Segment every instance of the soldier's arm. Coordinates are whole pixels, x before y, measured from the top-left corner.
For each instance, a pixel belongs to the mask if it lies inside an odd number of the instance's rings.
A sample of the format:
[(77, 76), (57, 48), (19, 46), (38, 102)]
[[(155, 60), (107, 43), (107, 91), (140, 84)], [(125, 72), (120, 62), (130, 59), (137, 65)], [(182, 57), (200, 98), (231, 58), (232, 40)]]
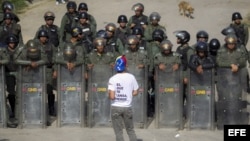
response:
[(195, 52), (190, 46), (190, 49), (188, 49), (187, 54), (187, 61), (189, 62), (191, 55), (195, 54)]
[(62, 18), (60, 28), (60, 33), (59, 31), (60, 35), (59, 33), (60, 38), (60, 42), (63, 42), (63, 39), (65, 31), (65, 26), (67, 21), (67, 17), (65, 14)]
[(116, 44), (118, 48), (118, 53), (121, 54), (124, 52), (124, 47), (122, 41), (118, 38), (116, 42)]
[[(90, 17), (89, 15), (90, 21), (91, 29), (93, 29), (93, 32), (96, 32), (97, 27), (97, 23), (95, 19), (91, 14)], [(94, 34), (95, 36), (95, 33)]]
[(24, 44), (23, 39), (21, 28), (21, 27), (18, 23), (19, 33), (18, 37), (19, 39), (19, 44), (23, 45)]
[(5, 49), (0, 49), (1, 55), (2, 59), (1, 57), (0, 63), (1, 65), (5, 65), (8, 64), (10, 59), (9, 60), (9, 55), (7, 54), (7, 50)]
[(44, 53), (41, 54), (41, 58), (38, 62), (37, 60), (36, 63), (38, 66), (45, 65), (48, 63), (48, 58), (46, 54)]
[(189, 68), (194, 71), (196, 71), (196, 68), (200, 65), (202, 64), (198, 64), (198, 60), (197, 62), (198, 57), (195, 53), (193, 56), (192, 54), (188, 63)]
[(77, 46), (76, 51), (77, 56), (76, 57), (76, 61), (74, 62), (75, 66), (75, 67), (81, 65), (85, 62), (85, 55), (81, 46)]
[(152, 33), (150, 29), (150, 26), (147, 26), (144, 31), (144, 38), (148, 41), (152, 41), (153, 40), (152, 37)]
[(245, 41), (244, 42), (246, 47), (248, 42), (249, 36), (249, 30), (247, 26), (243, 26), (245, 27), (244, 33), (245, 31)]

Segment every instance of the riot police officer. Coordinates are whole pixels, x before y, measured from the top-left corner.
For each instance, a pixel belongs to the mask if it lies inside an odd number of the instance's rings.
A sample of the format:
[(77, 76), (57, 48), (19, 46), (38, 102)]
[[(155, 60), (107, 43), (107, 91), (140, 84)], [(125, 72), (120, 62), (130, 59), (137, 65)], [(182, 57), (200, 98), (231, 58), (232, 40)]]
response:
[(87, 21), (89, 25), (90, 23), (91, 28), (95, 35), (96, 32), (97, 24), (95, 19), (94, 16), (89, 13), (88, 12), (88, 7), (87, 3), (81, 2), (80, 4), (79, 2), (78, 9), (78, 13), (87, 12), (88, 16), (88, 21)]
[(232, 19), (233, 23), (230, 24), (230, 28), (231, 26), (234, 30), (237, 37), (239, 41), (242, 45), (246, 46), (248, 42), (249, 34), (248, 26), (247, 26), (241, 22), (243, 18), (242, 17), (240, 13), (238, 12), (234, 12), (232, 15)]
[(46, 30), (48, 34), (48, 42), (52, 43), (55, 47), (58, 47), (59, 46), (59, 42), (60, 38), (59, 36), (60, 28), (56, 25), (54, 24), (55, 16), (54, 12), (50, 11), (46, 11), (48, 12), (45, 12), (44, 16), (45, 24), (40, 26), (34, 38), (35, 39), (39, 38), (38, 37), (38, 34), (40, 30)]
[(23, 44), (23, 39), (21, 29), (21, 25), (14, 22), (13, 21), (13, 15), (10, 13), (5, 13), (4, 16), (4, 20), (2, 24), (0, 26), (0, 42), (3, 43), (4, 43), (6, 39), (9, 34), (13, 34), (18, 38), (19, 42), (19, 44)]
[[(12, 119), (16, 119), (18, 115), (16, 115), (16, 102), (17, 98), (16, 89), (16, 78), (18, 66), (15, 63), (15, 61), (19, 55), (20, 55), (23, 48), (23, 46), (21, 46), (18, 44), (18, 40), (15, 35), (9, 35), (6, 40), (7, 48), (6, 48), (8, 56), (9, 56), (9, 60), (8, 64), (6, 64), (5, 68), (6, 82), (6, 86), (8, 94), (8, 99), (10, 106), (11, 110), (11, 114), (9, 114), (10, 118)], [(7, 123), (8, 128), (9, 127), (17, 127), (17, 122), (16, 120), (12, 120)], [(7, 118), (9, 118), (8, 116)]]
[[(136, 35), (139, 40), (139, 45), (138, 45), (140, 49), (143, 49), (147, 51), (148, 49), (147, 48), (149, 47), (150, 43), (148, 43), (145, 39), (143, 34), (143, 30), (139, 27), (135, 27), (135, 29), (134, 27), (131, 34), (134, 35)], [(126, 45), (125, 48), (127, 48)]]
[(135, 14), (136, 15), (131, 16), (129, 19), (128, 23), (128, 27), (132, 29), (135, 27), (141, 27), (143, 30), (144, 32), (144, 30), (147, 26), (149, 22), (147, 21), (149, 21), (148, 16), (147, 16), (143, 14), (144, 10), (144, 5), (141, 3), (137, 3), (132, 6), (132, 10), (134, 10)]
[(202, 41), (198, 41), (196, 45), (196, 54), (191, 55), (189, 62), (189, 64), (188, 64), (191, 70), (194, 70), (192, 71), (199, 73), (197, 74), (202, 74), (205, 69), (211, 69), (215, 67), (215, 62), (208, 52), (208, 47), (207, 43)]
[(127, 23), (128, 23), (127, 16), (125, 15), (119, 15), (117, 21), (117, 23), (120, 25), (117, 27), (116, 34), (115, 36), (121, 40), (123, 44), (123, 46), (125, 46), (127, 37), (130, 35), (130, 28), (128, 28)]
[(38, 32), (37, 44), (39, 47), (40, 48), (44, 50), (47, 56), (48, 63), (47, 64), (46, 73), (47, 89), (48, 99), (48, 103), (49, 115), (53, 116), (57, 115), (56, 114), (54, 106), (55, 100), (55, 95), (53, 93), (53, 83), (52, 85), (53, 79), (53, 68), (54, 64), (53, 57), (56, 52), (56, 50), (55, 46), (51, 43), (49, 41), (49, 35), (47, 31), (42, 29)]
[(69, 1), (66, 6), (67, 10), (67, 11), (63, 16), (61, 20), (60, 31), (60, 36), (59, 34), (60, 40), (60, 42), (65, 41), (66, 41), (70, 40), (71, 34), (71, 30), (75, 21), (76, 19), (77, 21), (77, 10), (76, 12), (77, 5), (75, 1)]
[[(209, 34), (204, 30), (201, 30), (197, 32), (196, 35), (196, 41), (199, 42), (199, 41), (206, 42), (207, 43), (209, 38)], [(196, 49), (194, 48), (198, 45), (195, 44), (190, 47), (194, 50)]]
[(148, 25), (145, 29), (144, 34), (145, 39), (149, 42), (153, 41), (152, 37), (152, 33), (155, 31), (153, 30), (160, 29), (164, 31), (164, 37), (168, 37), (166, 35), (166, 28), (163, 26), (159, 24), (161, 17), (159, 13), (157, 12), (152, 12), (149, 17), (149, 21), (150, 21)]
[(124, 51), (124, 47), (121, 40), (115, 36), (116, 30), (117, 29), (115, 24), (113, 23), (109, 23), (105, 26), (105, 30), (107, 34), (106, 42), (106, 46), (105, 50), (108, 52), (113, 52), (111, 53), (115, 54), (116, 57)]
[(13, 22), (18, 23), (20, 20), (16, 14), (14, 12), (15, 9), (14, 8), (13, 2), (12, 4), (10, 1), (5, 1), (2, 3), (2, 7), (0, 8), (2, 8), (2, 12), (0, 14), (0, 24), (3, 22), (4, 18), (4, 14), (7, 13), (11, 13), (13, 17)]

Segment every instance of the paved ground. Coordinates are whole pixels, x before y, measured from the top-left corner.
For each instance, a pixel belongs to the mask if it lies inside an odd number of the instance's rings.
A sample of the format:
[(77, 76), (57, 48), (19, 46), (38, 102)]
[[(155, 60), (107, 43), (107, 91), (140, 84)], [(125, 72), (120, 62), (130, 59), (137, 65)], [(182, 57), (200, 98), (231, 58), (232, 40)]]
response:
[[(175, 49), (176, 45), (176, 39), (172, 33), (176, 30), (185, 29), (189, 31), (191, 35), (190, 43), (193, 44), (195, 41), (195, 35), (197, 31), (203, 29), (209, 32), (210, 39), (216, 37), (222, 42), (224, 37), (221, 35), (220, 31), (225, 27), (229, 25), (231, 21), (231, 14), (236, 11), (240, 11), (244, 16), (249, 10), (250, 0), (239, 0), (235, 1), (231, 0), (209, 0), (205, 1), (189, 0), (195, 8), (194, 19), (188, 19), (180, 16), (177, 7), (179, 0), (138, 0), (134, 1), (112, 0), (84, 0), (89, 6), (89, 13), (95, 16), (98, 24), (97, 29), (103, 29), (108, 22), (112, 22), (116, 23), (117, 17), (121, 14), (126, 14), (128, 17), (134, 13), (130, 10), (132, 5), (138, 2), (144, 3), (145, 9), (145, 14), (149, 15), (151, 12), (156, 11), (160, 13), (162, 17), (161, 24), (166, 26), (169, 39), (173, 42)], [(80, 141), (84, 140), (89, 141), (89, 140), (96, 141), (111, 141), (115, 140), (112, 128), (91, 128), (67, 127), (57, 128), (55, 120), (52, 125), (45, 129), (33, 128), (35, 129), (12, 129), (8, 128), (4, 129), (0, 128), (0, 141)], [(219, 141), (223, 141), (223, 131), (213, 130), (215, 131), (205, 130), (186, 130), (186, 129), (179, 131), (175, 129), (154, 129), (154, 122), (153, 120), (147, 129), (136, 129), (137, 136), (144, 141)], [(38, 27), (44, 23), (43, 18), (43, 14), (48, 10), (54, 11), (56, 15), (55, 23), (59, 25), (62, 16), (65, 12), (67, 6), (63, 5), (55, 6), (55, 0), (34, 0), (34, 3), (29, 6), (24, 13), (20, 14), (21, 24), (25, 43), (29, 39), (33, 38)], [(83, 0), (74, 0), (79, 4)], [(127, 141), (128, 139), (125, 131), (124, 132)]]

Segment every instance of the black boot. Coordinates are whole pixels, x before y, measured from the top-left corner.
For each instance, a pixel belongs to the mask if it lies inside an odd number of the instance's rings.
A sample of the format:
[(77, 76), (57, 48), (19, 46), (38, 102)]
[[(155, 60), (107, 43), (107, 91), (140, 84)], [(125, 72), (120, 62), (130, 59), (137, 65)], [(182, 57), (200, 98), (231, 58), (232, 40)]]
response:
[(9, 94), (8, 97), (9, 102), (11, 109), (12, 114), (10, 114), (10, 117), (13, 118), (15, 117), (15, 95), (13, 94)]
[(49, 115), (52, 116), (56, 116), (55, 107), (54, 108), (55, 99), (55, 95), (53, 94), (49, 94), (48, 97), (48, 101)]
[(17, 128), (18, 124), (18, 123), (17, 119), (13, 118), (10, 118), (7, 122), (7, 127), (12, 128)]

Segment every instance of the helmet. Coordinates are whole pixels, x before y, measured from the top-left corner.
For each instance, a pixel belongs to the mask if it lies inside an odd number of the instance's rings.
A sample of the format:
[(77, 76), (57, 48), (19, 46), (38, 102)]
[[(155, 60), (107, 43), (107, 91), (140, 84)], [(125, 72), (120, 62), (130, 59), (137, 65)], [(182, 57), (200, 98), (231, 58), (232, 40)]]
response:
[(157, 12), (152, 12), (149, 17), (150, 22), (151, 21), (155, 20), (160, 21), (161, 17), (159, 13)]
[(98, 37), (94, 39), (93, 43), (95, 47), (98, 46), (105, 46), (106, 44), (106, 40), (105, 39), (101, 37)]
[(102, 30), (100, 30), (96, 33), (96, 37), (101, 37), (105, 39), (106, 37), (107, 39), (107, 35), (106, 31), (101, 29)]
[(152, 37), (154, 41), (158, 41), (161, 42), (164, 38), (164, 31), (160, 29), (155, 29), (152, 34)]
[(202, 51), (206, 52), (207, 50), (208, 52), (208, 46), (206, 42), (198, 41), (196, 44), (196, 50), (197, 52)]
[(80, 10), (84, 10), (88, 11), (88, 5), (85, 3), (80, 3), (78, 6), (78, 12)]
[(71, 43), (67, 43), (64, 45), (63, 52), (63, 56), (65, 60), (70, 62), (74, 60), (75, 60), (76, 56), (76, 51)]
[(45, 11), (44, 17), (45, 21), (46, 19), (50, 19), (54, 20), (55, 18), (55, 14), (53, 12), (49, 11), (47, 11), (46, 13)]
[(115, 65), (115, 69), (117, 72), (121, 72), (125, 70), (126, 66), (126, 62), (127, 62), (126, 58), (123, 54), (123, 56), (119, 56), (116, 58)]
[(76, 37), (80, 34), (82, 34), (82, 29), (79, 27), (73, 27), (72, 30), (71, 35), (72, 37)]
[(226, 36), (225, 39), (226, 44), (236, 44), (237, 42), (237, 38), (235, 34), (230, 34)]
[(209, 45), (209, 50), (211, 51), (215, 51), (219, 49), (220, 47), (220, 43), (218, 39), (214, 38), (210, 40)]
[(46, 37), (49, 38), (48, 33), (47, 31), (42, 29), (42, 31), (41, 29), (38, 33), (38, 38), (42, 37)]
[(27, 49), (27, 57), (32, 60), (39, 60), (41, 57), (41, 51), (34, 40), (30, 39), (32, 40), (30, 40), (26, 43)]
[(12, 43), (18, 43), (18, 40), (16, 36), (12, 34), (10, 35), (6, 38), (6, 42), (7, 44)]
[(132, 6), (132, 10), (136, 11), (140, 11), (143, 12), (144, 10), (144, 5), (141, 3), (137, 3)]
[(12, 21), (13, 17), (12, 13), (4, 13), (4, 20), (7, 19), (11, 19)]
[(2, 4), (2, 9), (4, 12), (7, 8), (8, 9), (12, 11), (14, 10), (14, 5), (9, 1), (4, 1)]
[(127, 23), (128, 21), (126, 16), (124, 15), (120, 15), (118, 18), (117, 23)]
[(106, 31), (113, 32), (115, 32), (116, 28), (116, 25), (113, 23), (108, 23), (105, 27)]
[(161, 42), (160, 47), (162, 51), (168, 50), (172, 50), (173, 45), (170, 40), (165, 40)]
[(127, 44), (130, 45), (137, 45), (139, 42), (139, 40), (136, 35), (131, 35), (127, 37)]
[(143, 31), (141, 27), (134, 27), (132, 30), (132, 35), (143, 35)]
[(238, 12), (234, 12), (232, 15), (232, 21), (233, 21), (237, 19), (241, 19), (242, 21), (242, 17), (240, 13)]
[(196, 36), (197, 40), (199, 38), (206, 38), (206, 43), (209, 37), (208, 33), (206, 31), (202, 30), (201, 30), (197, 32)]
[(230, 26), (225, 28), (221, 31), (222, 34), (226, 36), (226, 35), (231, 34), (235, 34), (236, 33), (233, 27)]
[(80, 14), (79, 12), (78, 18), (81, 19), (87, 19), (88, 21), (89, 16), (87, 12), (81, 12)]
[(68, 8), (66, 9), (72, 8), (76, 10), (77, 6), (76, 2), (74, 1), (69, 1), (66, 6)]
[(175, 32), (175, 36), (179, 39), (180, 39), (180, 43), (183, 44), (187, 43), (187, 41), (188, 43), (190, 39), (190, 35), (187, 31), (183, 30), (181, 31), (179, 31)]

